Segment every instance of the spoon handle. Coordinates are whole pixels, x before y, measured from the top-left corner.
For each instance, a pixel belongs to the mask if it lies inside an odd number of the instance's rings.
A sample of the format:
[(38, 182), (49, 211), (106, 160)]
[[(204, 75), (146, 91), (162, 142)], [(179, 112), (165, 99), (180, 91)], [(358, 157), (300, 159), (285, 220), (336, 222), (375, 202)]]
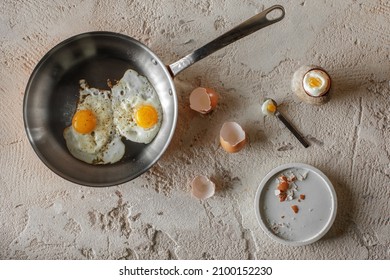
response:
[(278, 118), (293, 134), (300, 142), (305, 148), (309, 147), (309, 144), (297, 130), (291, 125), (279, 111), (276, 111), (275, 114)]

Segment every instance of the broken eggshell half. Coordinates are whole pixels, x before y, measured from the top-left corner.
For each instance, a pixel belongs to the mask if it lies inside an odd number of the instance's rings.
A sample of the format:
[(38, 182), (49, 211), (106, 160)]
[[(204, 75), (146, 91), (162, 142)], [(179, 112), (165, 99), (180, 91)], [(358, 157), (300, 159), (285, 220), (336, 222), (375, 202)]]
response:
[(190, 97), (190, 108), (200, 113), (204, 114), (208, 113), (214, 109), (217, 105), (219, 97), (217, 93), (212, 89), (210, 88), (198, 87), (191, 92)]
[(235, 153), (239, 151), (245, 146), (246, 140), (246, 134), (245, 132), (239, 124), (235, 122), (225, 122), (222, 127), (220, 131), (220, 143), (223, 149), (229, 153)]
[(191, 183), (192, 193), (193, 196), (199, 199), (205, 199), (209, 198), (213, 196), (215, 192), (215, 184), (207, 177), (202, 175), (198, 175), (193, 179)]

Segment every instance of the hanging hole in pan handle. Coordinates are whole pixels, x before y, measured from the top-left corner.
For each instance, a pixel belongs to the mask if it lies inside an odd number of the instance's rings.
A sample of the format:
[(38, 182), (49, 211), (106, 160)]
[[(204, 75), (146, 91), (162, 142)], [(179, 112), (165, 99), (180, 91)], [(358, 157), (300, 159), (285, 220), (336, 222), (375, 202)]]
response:
[(276, 6), (271, 7), (266, 15), (266, 19), (271, 22), (275, 22), (279, 21), (284, 18), (285, 14), (285, 11), (283, 6), (279, 5), (274, 5)]

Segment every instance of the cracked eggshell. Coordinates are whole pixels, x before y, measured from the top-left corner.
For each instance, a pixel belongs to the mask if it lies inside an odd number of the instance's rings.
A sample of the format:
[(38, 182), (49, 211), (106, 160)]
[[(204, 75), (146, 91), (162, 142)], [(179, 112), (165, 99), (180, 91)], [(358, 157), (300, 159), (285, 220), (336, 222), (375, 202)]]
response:
[(198, 87), (191, 92), (190, 97), (190, 108), (200, 113), (204, 114), (208, 113), (214, 109), (217, 105), (219, 97), (217, 93), (217, 92), (210, 88)]
[(193, 196), (199, 199), (205, 199), (209, 198), (213, 196), (215, 192), (215, 184), (207, 177), (202, 175), (198, 175), (193, 179), (191, 183), (192, 193)]
[[(292, 91), (303, 101), (309, 104), (316, 105), (321, 105), (329, 101), (330, 97), (331, 89), (331, 79), (328, 73), (321, 67), (314, 65), (304, 65), (297, 69), (293, 76), (291, 84)], [(320, 76), (326, 84), (325, 88), (321, 93), (316, 96), (310, 95), (305, 89), (305, 82), (308, 75), (313, 77)]]
[(223, 149), (229, 153), (235, 153), (239, 151), (245, 146), (246, 140), (246, 134), (245, 132), (239, 124), (235, 122), (225, 122), (222, 127), (220, 131), (220, 143)]

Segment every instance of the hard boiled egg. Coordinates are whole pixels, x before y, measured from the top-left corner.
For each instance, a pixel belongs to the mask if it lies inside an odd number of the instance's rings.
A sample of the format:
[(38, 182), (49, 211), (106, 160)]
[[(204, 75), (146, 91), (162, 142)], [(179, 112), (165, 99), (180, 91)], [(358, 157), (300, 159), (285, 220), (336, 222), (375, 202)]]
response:
[(320, 105), (325, 103), (330, 100), (331, 83), (331, 79), (328, 73), (322, 68), (318, 66), (314, 65), (305, 65), (297, 69), (294, 74), (292, 80), (291, 84), (292, 90), (300, 99), (307, 103), (315, 105)]
[(330, 87), (330, 78), (328, 74), (324, 71), (319, 69), (314, 69), (309, 71), (304, 75), (302, 83), (303, 83), (303, 87), (306, 93), (311, 96), (316, 97), (322, 96), (323, 95), (327, 93)]

